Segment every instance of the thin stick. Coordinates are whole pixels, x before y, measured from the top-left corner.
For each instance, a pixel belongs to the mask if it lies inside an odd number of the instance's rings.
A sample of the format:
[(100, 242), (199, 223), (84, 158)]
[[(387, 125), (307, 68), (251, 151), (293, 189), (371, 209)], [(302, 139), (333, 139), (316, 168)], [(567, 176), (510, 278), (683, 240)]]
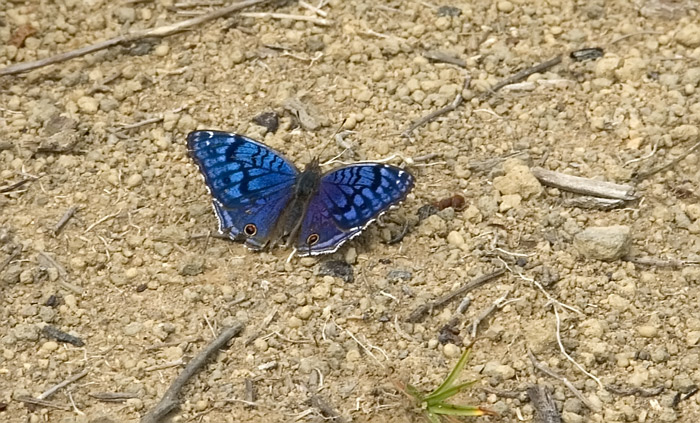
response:
[(493, 86), (490, 90), (483, 93), (481, 97), (485, 98), (489, 97), (505, 86), (521, 81), (533, 74), (544, 71), (562, 62), (562, 56), (559, 55), (549, 60), (523, 70), (509, 77), (502, 80)]
[(666, 164), (650, 170), (643, 172), (639, 172), (633, 179), (636, 181), (640, 181), (645, 179), (655, 174), (671, 168), (673, 167), (690, 154), (692, 153), (700, 147), (700, 141), (695, 144), (689, 149), (678, 157)]
[(26, 184), (34, 180), (34, 178), (28, 178), (19, 181), (10, 185), (0, 188), (0, 193), (8, 193), (12, 192)]
[(179, 340), (174, 340), (174, 341), (157, 344), (145, 348), (145, 351), (153, 351), (164, 348), (178, 345), (182, 343), (194, 343), (203, 341), (199, 336), (193, 336), (189, 337)]
[(679, 269), (686, 266), (691, 265), (696, 265), (700, 264), (700, 262), (696, 261), (691, 261), (668, 259), (668, 260), (653, 258), (655, 257), (633, 257), (627, 256), (622, 259), (638, 265), (644, 266), (666, 268)]
[(77, 210), (77, 206), (73, 206), (68, 209), (56, 224), (53, 229), (54, 236), (55, 235), (57, 235), (73, 216)]
[(661, 394), (665, 390), (665, 386), (661, 385), (654, 388), (649, 389), (645, 389), (636, 387), (625, 388), (619, 385), (609, 384), (604, 388), (608, 391), (614, 394), (622, 396), (633, 396), (650, 397), (655, 396)]
[[(452, 103), (417, 120), (401, 133), (401, 136), (405, 138), (411, 138), (414, 130), (426, 124), (431, 122), (437, 118), (458, 108), (463, 101), (463, 97), (460, 91), (456, 96)], [(471, 80), (471, 76), (467, 76), (464, 83), (464, 87), (465, 89), (469, 87)]]
[(16, 247), (8, 257), (0, 263), (0, 273), (7, 266), (16, 258), (21, 254), (22, 248), (20, 247)]
[(641, 35), (659, 35), (663, 34), (662, 32), (652, 31), (638, 31), (640, 32), (636, 32), (628, 34), (623, 35), (611, 41), (609, 44), (614, 44), (621, 41), (634, 36)]
[(72, 383), (80, 379), (85, 376), (90, 372), (87, 368), (79, 373), (74, 375), (55, 385), (47, 390), (37, 397), (38, 400), (46, 400), (52, 395), (59, 390)]
[(531, 172), (541, 183), (545, 185), (580, 194), (629, 201), (639, 198), (633, 194), (634, 187), (630, 185), (620, 184), (574, 176), (548, 170), (538, 167), (532, 167)]
[(149, 372), (160, 370), (164, 370), (165, 369), (179, 366), (184, 363), (183, 359), (179, 357), (179, 359), (151, 366), (145, 368), (144, 371)]
[(580, 364), (573, 359), (567, 352), (563, 345), (561, 338), (561, 323), (556, 304), (553, 308), (555, 313), (556, 323), (556, 334), (557, 342), (563, 355), (582, 372), (590, 378), (597, 382), (600, 388), (603, 388), (603, 385), (599, 378), (589, 372)]
[(53, 402), (43, 400), (39, 400), (31, 397), (19, 397), (18, 400), (24, 403), (29, 404), (35, 405), (41, 407), (46, 407), (58, 409), (66, 411), (70, 411), (71, 409), (70, 407), (62, 404), (57, 404)]
[(537, 287), (544, 296), (548, 299), (548, 303), (554, 304), (571, 311), (580, 315), (584, 315), (584, 313), (574, 307), (561, 302), (556, 299), (544, 289), (540, 282), (532, 278), (527, 277), (521, 272), (516, 272), (502, 259), (499, 256), (498, 258), (507, 270), (514, 274), (516, 274), (523, 280), (533, 284)]
[(101, 218), (97, 221), (90, 225), (84, 232), (84, 234), (88, 232), (101, 223), (102, 223), (117, 216), (121, 213), (121, 209), (115, 213), (105, 216)]
[(327, 12), (324, 11), (319, 8), (308, 3), (302, 0), (299, 0), (299, 5), (323, 17), (327, 17)]
[(428, 59), (437, 62), (447, 63), (455, 65), (463, 68), (466, 67), (466, 61), (458, 57), (453, 56), (441, 51), (432, 50), (424, 53), (423, 56)]
[(57, 269), (59, 274), (59, 278), (58, 283), (67, 289), (81, 296), (84, 291), (83, 288), (73, 284), (68, 281), (68, 275), (66, 269), (55, 260), (45, 252), (39, 251), (38, 257), (39, 265), (43, 267), (53, 266)]
[(471, 337), (472, 339), (476, 338), (478, 326), (484, 320), (497, 309), (502, 307), (506, 299), (511, 292), (509, 288), (502, 296), (497, 299), (486, 309), (478, 316), (475, 319), (472, 324)]
[(69, 390), (67, 393), (73, 409), (76, 414), (83, 416), (85, 416), (85, 413), (78, 409), (72, 396), (72, 394)]
[[(125, 124), (117, 128), (112, 129), (118, 131), (123, 131), (138, 128), (150, 124), (157, 123), (163, 121), (165, 117), (163, 112), (157, 116), (140, 121), (135, 123), (129, 124)], [(172, 113), (178, 113), (187, 107), (183, 106), (176, 109), (169, 111)]]
[(412, 323), (417, 323), (423, 321), (423, 320), (431, 310), (442, 308), (457, 298), (463, 296), (467, 293), (479, 287), (504, 274), (506, 269), (505, 268), (501, 268), (491, 273), (480, 276), (459, 288), (447, 294), (440, 297), (434, 301), (426, 303), (416, 308), (405, 321)]
[(239, 15), (243, 17), (258, 18), (262, 18), (285, 19), (299, 21), (304, 21), (313, 23), (318, 25), (325, 26), (330, 26), (333, 22), (329, 20), (312, 16), (300, 15), (295, 15), (283, 13), (259, 12), (244, 12)]
[(597, 412), (596, 408), (567, 378), (550, 369), (540, 362), (534, 355), (530, 349), (528, 349), (527, 353), (534, 367), (551, 377), (561, 381), (586, 407)]
[(313, 395), (310, 400), (311, 401), (311, 405), (319, 410), (324, 418), (332, 422), (337, 423), (343, 423), (347, 421), (327, 403), (320, 397), (317, 395)]
[(89, 396), (103, 402), (122, 402), (128, 400), (126, 399), (138, 398), (139, 395), (135, 393), (123, 392), (99, 392), (97, 393), (88, 393)]
[(562, 205), (569, 207), (574, 207), (586, 209), (610, 210), (621, 207), (625, 204), (624, 200), (587, 196), (576, 196), (578, 197), (568, 198), (563, 200)]
[(195, 357), (191, 360), (177, 378), (172, 383), (163, 396), (159, 403), (154, 407), (141, 419), (141, 423), (156, 423), (161, 422), (163, 418), (178, 406), (180, 392), (189, 379), (195, 375), (218, 350), (222, 348), (229, 340), (238, 335), (243, 331), (243, 324), (239, 323), (223, 330), (219, 336), (208, 345)]
[(163, 38), (193, 27), (201, 27), (203, 23), (223, 17), (238, 10), (267, 2), (268, 0), (245, 0), (203, 15), (170, 25), (135, 31), (131, 33), (119, 36), (74, 50), (56, 55), (40, 60), (12, 65), (0, 70), (0, 76), (18, 74), (53, 64), (62, 62), (108, 48), (114, 46), (131, 43), (144, 38)]

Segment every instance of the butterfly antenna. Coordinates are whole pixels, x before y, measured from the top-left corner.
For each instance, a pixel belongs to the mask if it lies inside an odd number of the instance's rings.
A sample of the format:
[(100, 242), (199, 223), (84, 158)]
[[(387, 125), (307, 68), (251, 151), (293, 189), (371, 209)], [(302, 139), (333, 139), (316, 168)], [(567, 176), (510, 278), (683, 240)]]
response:
[[(343, 119), (343, 120), (331, 137), (331, 139), (335, 139), (336, 136), (342, 129), (347, 120), (347, 117)], [(326, 143), (323, 147), (321, 151), (316, 157), (320, 157), (325, 151), (329, 144), (330, 143)], [(346, 149), (341, 155), (345, 153)], [(333, 158), (331, 161), (334, 160)]]

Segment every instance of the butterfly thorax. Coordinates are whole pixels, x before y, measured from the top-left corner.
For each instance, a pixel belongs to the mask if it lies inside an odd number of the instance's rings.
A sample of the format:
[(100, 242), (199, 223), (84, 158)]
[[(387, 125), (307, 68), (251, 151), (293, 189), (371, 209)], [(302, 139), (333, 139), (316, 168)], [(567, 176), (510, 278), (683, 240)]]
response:
[(284, 210), (277, 227), (278, 240), (282, 239), (286, 239), (286, 244), (290, 245), (294, 242), (307, 209), (309, 201), (318, 188), (321, 176), (321, 171), (318, 159), (314, 158), (298, 176), (294, 188), (294, 194)]

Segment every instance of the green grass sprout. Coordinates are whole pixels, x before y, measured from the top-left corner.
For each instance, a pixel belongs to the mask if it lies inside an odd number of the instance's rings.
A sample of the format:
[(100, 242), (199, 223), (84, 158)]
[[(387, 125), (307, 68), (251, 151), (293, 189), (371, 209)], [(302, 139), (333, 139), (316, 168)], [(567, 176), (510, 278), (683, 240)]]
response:
[(396, 386), (408, 396), (414, 399), (427, 418), (432, 423), (441, 423), (444, 416), (450, 421), (459, 421), (451, 416), (470, 417), (475, 417), (489, 415), (499, 415), (495, 412), (478, 406), (460, 405), (445, 402), (450, 398), (476, 383), (476, 380), (457, 384), (455, 384), (466, 364), (468, 360), (470, 350), (466, 349), (457, 363), (443, 382), (438, 388), (431, 392), (426, 394), (409, 384), (402, 386)]

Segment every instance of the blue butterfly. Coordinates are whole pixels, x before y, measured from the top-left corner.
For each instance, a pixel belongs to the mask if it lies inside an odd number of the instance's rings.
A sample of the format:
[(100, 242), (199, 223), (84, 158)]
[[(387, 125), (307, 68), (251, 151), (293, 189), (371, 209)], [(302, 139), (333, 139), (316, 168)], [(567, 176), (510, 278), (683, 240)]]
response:
[(314, 255), (334, 252), (345, 242), (360, 234), (365, 227), (393, 205), (405, 199), (415, 183), (410, 173), (394, 166), (377, 163), (361, 163), (344, 166), (322, 174), (318, 159), (314, 159), (300, 172), (292, 163), (270, 147), (239, 134), (206, 130), (191, 132), (187, 137), (189, 153), (199, 167), (212, 196), (220, 231), (256, 250), (279, 244), (294, 245), (302, 255)]

